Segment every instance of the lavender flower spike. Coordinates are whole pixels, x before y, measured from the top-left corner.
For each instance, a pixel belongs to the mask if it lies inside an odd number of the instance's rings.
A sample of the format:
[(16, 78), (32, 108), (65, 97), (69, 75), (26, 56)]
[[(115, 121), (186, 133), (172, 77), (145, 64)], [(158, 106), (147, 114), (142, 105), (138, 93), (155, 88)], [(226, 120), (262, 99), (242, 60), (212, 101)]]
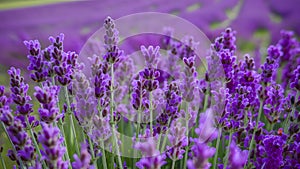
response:
[(146, 142), (141, 143), (141, 142), (136, 143), (134, 148), (141, 151), (144, 157), (140, 159), (140, 161), (136, 163), (136, 166), (140, 169), (158, 169), (162, 166), (166, 164), (165, 157), (165, 155), (160, 155), (160, 153), (157, 149), (156, 151), (156, 144), (154, 140), (149, 138)]
[(230, 146), (229, 163), (229, 168), (232, 169), (242, 169), (246, 163), (247, 161), (248, 156), (248, 152), (247, 150), (241, 151), (237, 145), (233, 142), (232, 142)]
[(208, 161), (208, 158), (211, 158), (215, 153), (216, 149), (208, 146), (204, 143), (200, 143), (199, 141), (195, 140), (194, 139), (194, 144), (191, 149), (192, 151), (192, 153), (190, 153), (191, 159), (187, 161), (187, 168), (190, 169), (209, 169), (211, 165)]
[(63, 156), (66, 151), (66, 147), (61, 146), (62, 143), (64, 138), (60, 138), (60, 131), (57, 127), (53, 127), (52, 124), (49, 125), (45, 123), (41, 123), (42, 127), (42, 131), (39, 133), (38, 138), (39, 142), (43, 145), (44, 151), (42, 152), (44, 160), (46, 161), (47, 166), (51, 169), (67, 169), (68, 167), (68, 162), (62, 160)]
[(76, 153), (74, 156), (75, 161), (71, 163), (73, 164), (72, 165), (73, 169), (94, 169), (94, 166), (90, 165), (91, 157), (91, 156), (88, 151), (87, 146), (86, 144), (82, 144), (81, 149), (80, 157), (78, 157)]

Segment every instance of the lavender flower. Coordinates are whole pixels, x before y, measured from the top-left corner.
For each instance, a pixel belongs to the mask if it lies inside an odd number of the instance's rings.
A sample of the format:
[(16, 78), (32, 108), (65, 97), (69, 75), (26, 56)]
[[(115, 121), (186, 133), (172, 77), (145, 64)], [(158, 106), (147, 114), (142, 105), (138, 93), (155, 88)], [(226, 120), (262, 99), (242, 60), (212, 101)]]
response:
[(32, 71), (31, 76), (32, 80), (36, 81), (37, 82), (41, 82), (45, 80), (48, 75), (47, 70), (45, 70), (45, 64), (47, 64), (44, 59), (41, 50), (41, 46), (38, 40), (33, 40), (35, 41), (29, 40), (31, 41), (24, 41), (25, 46), (26, 46), (29, 51), (29, 55), (26, 57), (29, 59), (30, 63), (27, 69), (31, 71)]
[(261, 79), (264, 84), (270, 83), (270, 82), (275, 80), (273, 79), (272, 78), (274, 73), (277, 69), (279, 65), (278, 64), (279, 57), (282, 55), (279, 47), (275, 46), (270, 46), (268, 49), (268, 55), (266, 59), (266, 61), (263, 66), (262, 64), (261, 70), (262, 68), (262, 75), (261, 73), (262, 78), (263, 79)]
[(88, 145), (82, 144), (81, 149), (80, 156), (78, 157), (76, 153), (74, 156), (75, 161), (71, 163), (73, 164), (72, 165), (73, 169), (92, 169), (95, 167), (90, 165), (91, 157), (91, 156), (88, 151), (87, 146)]
[(300, 65), (298, 65), (296, 69), (294, 71), (294, 75), (292, 79), (291, 80), (290, 87), (291, 89), (295, 89), (299, 91), (300, 91), (300, 79), (299, 81), (300, 77)]
[(280, 136), (268, 135), (267, 135), (263, 141), (264, 148), (267, 156), (264, 160), (264, 164), (265, 168), (279, 168), (282, 166), (283, 162), (283, 147), (285, 143), (285, 142)]
[(207, 160), (213, 156), (215, 152), (215, 148), (210, 147), (208, 146), (204, 143), (199, 142), (198, 140), (194, 140), (194, 144), (191, 149), (192, 152), (188, 155), (192, 158), (187, 161), (187, 168), (190, 169), (206, 169), (210, 168), (211, 164)]
[(214, 126), (214, 115), (212, 109), (207, 109), (205, 113), (201, 113), (200, 116), (199, 123), (199, 127), (195, 129), (195, 132), (198, 136), (199, 137), (198, 142), (203, 143), (207, 143), (212, 141), (217, 138), (218, 133), (216, 128)]
[(134, 148), (141, 151), (143, 155), (143, 158), (139, 159), (141, 160), (137, 162), (136, 165), (139, 169), (158, 169), (164, 165), (166, 164), (165, 157), (165, 155), (164, 154), (160, 155), (160, 153), (157, 149), (156, 151), (156, 145), (154, 140), (149, 138), (148, 138), (146, 142), (139, 142), (135, 144)]
[(103, 57), (106, 61), (113, 64), (119, 62), (120, 57), (123, 53), (123, 51), (118, 48), (117, 44), (119, 40), (118, 34), (118, 30), (115, 28), (115, 24), (113, 19), (111, 17), (107, 17), (104, 22), (104, 28), (106, 29), (106, 33), (104, 37), (105, 48), (107, 52)]
[(231, 169), (239, 169), (243, 168), (247, 161), (248, 153), (248, 151), (247, 150), (241, 151), (237, 145), (236, 146), (235, 142), (232, 142), (230, 146), (230, 150), (229, 159), (228, 158), (229, 162), (229, 166), (227, 166)]
[(42, 151), (43, 157), (46, 162), (47, 166), (51, 169), (57, 168), (58, 169), (67, 169), (68, 167), (68, 163), (70, 162), (63, 161), (63, 156), (66, 151), (65, 147), (62, 146), (63, 140), (65, 138), (60, 137), (60, 131), (57, 127), (53, 127), (52, 124), (49, 125), (45, 123), (41, 123), (42, 127), (42, 131), (39, 133), (38, 137), (38, 141), (42, 144), (44, 151)]
[(8, 72), (11, 78), (10, 82), (11, 88), (10, 87), (12, 94), (12, 98), (15, 103), (16, 105), (17, 103), (17, 112), (20, 114), (24, 115), (28, 115), (32, 112), (33, 112), (32, 108), (32, 104), (28, 103), (31, 99), (31, 98), (27, 93), (29, 86), (29, 85), (24, 82), (24, 78), (22, 77), (20, 73), (20, 69), (16, 69), (13, 67), (11, 67), (11, 68)]
[(172, 123), (168, 137), (171, 145), (171, 147), (167, 146), (168, 151), (166, 153), (169, 158), (176, 161), (176, 160), (181, 159), (183, 158), (183, 154), (185, 153), (184, 147), (188, 145), (188, 141), (186, 135), (185, 137), (186, 128), (182, 126), (181, 122), (178, 120), (174, 120)]
[(61, 116), (59, 116), (59, 110), (57, 107), (58, 95), (59, 91), (59, 87), (57, 86), (53, 86), (48, 82), (44, 83), (43, 82), (43, 87), (35, 87), (35, 91), (36, 91), (34, 94), (37, 99), (40, 103), (41, 104), (41, 108), (39, 108), (39, 114), (42, 122), (44, 122), (50, 124), (54, 122), (57, 122), (58, 120)]

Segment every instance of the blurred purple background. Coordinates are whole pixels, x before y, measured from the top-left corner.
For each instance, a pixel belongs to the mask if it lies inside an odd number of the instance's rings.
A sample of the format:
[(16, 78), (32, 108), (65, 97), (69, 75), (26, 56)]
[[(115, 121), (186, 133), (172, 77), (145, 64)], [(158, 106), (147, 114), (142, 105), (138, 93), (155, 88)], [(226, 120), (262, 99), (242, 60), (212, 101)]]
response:
[(167, 0), (163, 1), (159, 0), (147, 0), (139, 1), (123, 0), (112, 1), (106, 0), (100, 1), (87, 1), (65, 2), (56, 3), (48, 5), (41, 5), (28, 7), (8, 9), (2, 9), (0, 12), (1, 23), (0, 28), (0, 49), (1, 53), (0, 58), (0, 67), (15, 66), (25, 68), (28, 63), (26, 58), (27, 52), (23, 44), (23, 40), (36, 39), (40, 40), (43, 47), (48, 46), (48, 37), (51, 35), (55, 36), (62, 32), (65, 34), (65, 49), (79, 52), (85, 41), (98, 29), (102, 26), (102, 22), (107, 15), (116, 18), (139, 12), (161, 12), (174, 14), (188, 20), (197, 26), (212, 40), (219, 35), (222, 30), (227, 27), (231, 27), (237, 31), (238, 42), (243, 48), (252, 50), (258, 48), (264, 43), (269, 43), (276, 42), (279, 38), (281, 29), (287, 29), (295, 31), (299, 36), (300, 32), (300, 21), (298, 18), (300, 14), (299, 6), (300, 0), (243, 0), (245, 1), (233, 0), (220, 1), (218, 0), (189, 0), (181, 1)]

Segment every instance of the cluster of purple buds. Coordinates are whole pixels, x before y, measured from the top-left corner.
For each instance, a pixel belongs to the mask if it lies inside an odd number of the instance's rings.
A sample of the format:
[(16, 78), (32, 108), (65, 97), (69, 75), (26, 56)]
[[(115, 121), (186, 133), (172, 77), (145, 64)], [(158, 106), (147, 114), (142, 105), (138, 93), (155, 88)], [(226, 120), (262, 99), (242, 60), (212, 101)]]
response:
[(90, 165), (91, 159), (91, 155), (89, 153), (87, 148), (88, 148), (86, 144), (82, 144), (81, 149), (80, 155), (79, 157), (76, 153), (74, 156), (75, 161), (71, 163), (73, 164), (72, 165), (73, 169), (91, 169), (95, 166)]
[(41, 108), (38, 110), (41, 121), (47, 123), (47, 124), (51, 124), (58, 121), (59, 118), (61, 118), (61, 115), (57, 106), (58, 98), (58, 96), (60, 88), (57, 86), (51, 85), (50, 82), (46, 81), (41, 87), (36, 86), (35, 89), (36, 92), (34, 94), (37, 99), (41, 105)]
[(63, 141), (64, 137), (63, 139), (60, 134), (60, 130), (56, 127), (55, 127), (51, 124), (41, 123), (42, 127), (42, 129), (38, 136), (38, 140), (40, 144), (41, 143), (44, 150), (42, 151), (43, 157), (43, 158), (46, 162), (47, 166), (51, 169), (67, 169), (69, 164), (69, 162), (67, 161), (63, 161), (63, 157), (65, 152), (66, 152), (66, 148), (62, 146)]
[(31, 75), (31, 79), (35, 81), (36, 82), (41, 82), (45, 80), (48, 75), (48, 73), (46, 69), (45, 68), (46, 64), (45, 59), (41, 51), (41, 46), (38, 40), (33, 40), (35, 41), (29, 40), (31, 41), (24, 41), (25, 46), (26, 46), (29, 51), (29, 55), (27, 56), (30, 61), (30, 63), (28, 67), (28, 70), (32, 71)]
[(134, 148), (138, 150), (140, 150), (143, 155), (143, 158), (139, 159), (141, 160), (137, 162), (136, 165), (139, 169), (153, 169), (160, 168), (164, 165), (166, 164), (165, 158), (167, 157), (163, 154), (159, 154), (161, 153), (157, 150), (156, 149), (156, 144), (154, 140), (150, 138), (148, 138), (146, 142), (139, 142), (135, 144)]
[(169, 146), (167, 146), (168, 151), (166, 153), (169, 158), (176, 161), (176, 160), (181, 159), (183, 158), (183, 154), (185, 153), (184, 147), (188, 145), (188, 140), (185, 134), (186, 134), (186, 129), (183, 125), (180, 120), (174, 120), (171, 125), (170, 127), (170, 131), (168, 136), (169, 142), (170, 140), (171, 147)]
[(144, 83), (145, 89), (150, 92), (158, 88), (159, 86), (159, 82), (156, 78), (160, 77), (160, 73), (157, 69), (158, 57), (160, 56), (159, 51), (159, 46), (153, 48), (153, 46), (149, 46), (147, 49), (145, 46), (141, 46), (141, 51), (144, 57), (145, 57), (146, 67), (144, 70), (139, 73), (140, 77), (145, 80)]
[(104, 22), (104, 26), (106, 33), (104, 37), (104, 40), (105, 48), (107, 52), (103, 57), (105, 61), (113, 64), (119, 62), (120, 57), (123, 53), (123, 51), (119, 49), (117, 45), (119, 40), (118, 31), (115, 27), (115, 25), (114, 21), (111, 17), (107, 17)]
[(9, 74), (11, 79), (10, 82), (11, 90), (12, 94), (12, 98), (14, 102), (17, 106), (17, 113), (23, 115), (28, 115), (32, 112), (33, 112), (32, 106), (33, 105), (28, 102), (32, 99), (31, 98), (27, 93), (29, 86), (29, 85), (24, 82), (24, 77), (22, 77), (20, 73), (20, 69), (16, 69), (13, 67), (8, 71), (8, 75)]
[(266, 59), (266, 61), (263, 66), (262, 64), (261, 70), (262, 69), (261, 79), (264, 84), (270, 83), (270, 82), (274, 81), (273, 76), (277, 69), (279, 65), (278, 63), (280, 56), (281, 58), (282, 53), (279, 46), (270, 46), (268, 49), (268, 55)]
[(164, 111), (162, 114), (161, 113), (158, 119), (157, 117), (157, 122), (162, 125), (166, 125), (170, 119), (171, 120), (176, 119), (179, 115), (178, 111), (179, 112), (178, 108), (182, 100), (182, 97), (180, 96), (179, 85), (176, 83), (178, 82), (172, 82), (166, 87), (168, 88), (164, 91), (166, 103)]

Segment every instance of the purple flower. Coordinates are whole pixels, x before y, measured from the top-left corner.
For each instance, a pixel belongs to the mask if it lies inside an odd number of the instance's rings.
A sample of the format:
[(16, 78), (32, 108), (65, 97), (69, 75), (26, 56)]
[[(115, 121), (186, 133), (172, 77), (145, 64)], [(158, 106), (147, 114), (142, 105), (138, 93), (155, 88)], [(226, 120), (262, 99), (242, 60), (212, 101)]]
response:
[(60, 137), (61, 136), (60, 131), (57, 127), (53, 127), (52, 124), (49, 125), (45, 123), (41, 123), (42, 127), (42, 129), (38, 136), (38, 141), (42, 144), (44, 151), (42, 151), (42, 155), (44, 160), (45, 160), (48, 167), (52, 169), (54, 168), (61, 169), (67, 169), (68, 167), (68, 163), (70, 162), (63, 161), (63, 156), (66, 151), (66, 148), (61, 145), (63, 141), (64, 138)]
[(141, 151), (143, 155), (143, 158), (139, 159), (141, 160), (137, 162), (136, 165), (139, 169), (151, 169), (155, 168), (156, 169), (161, 167), (166, 164), (165, 157), (165, 155), (164, 154), (160, 155), (160, 153), (157, 149), (156, 151), (156, 144), (154, 140), (150, 138), (148, 138), (146, 142), (139, 142), (135, 144), (134, 148)]
[(239, 169), (243, 168), (247, 161), (248, 156), (248, 152), (247, 150), (241, 151), (237, 145), (236, 146), (235, 142), (232, 142), (230, 146), (230, 150), (229, 159), (228, 158), (229, 162), (229, 168), (232, 169)]
[(203, 143), (207, 143), (212, 141), (217, 138), (218, 134), (218, 132), (216, 128), (214, 126), (214, 115), (212, 109), (209, 109), (205, 112), (200, 114), (199, 125), (199, 127), (195, 129), (195, 133), (197, 134), (199, 138), (198, 142)]
[(74, 153), (74, 160), (76, 161), (72, 162), (72, 167), (75, 169), (92, 169), (95, 167), (91, 165), (90, 166), (91, 156), (88, 151), (87, 146), (86, 144), (82, 144), (81, 146), (81, 150), (79, 158), (76, 153), (75, 155)]
[(33, 113), (32, 104), (28, 103), (31, 99), (31, 98), (27, 93), (29, 86), (29, 85), (24, 82), (24, 77), (22, 77), (20, 73), (20, 69), (16, 69), (13, 67), (11, 67), (9, 71), (8, 69), (8, 73), (10, 76), (10, 83), (11, 89), (10, 87), (12, 94), (12, 98), (15, 103), (17, 106), (18, 113), (24, 115), (29, 115), (32, 111)]
[(31, 76), (32, 80), (33, 80), (36, 82), (41, 82), (45, 80), (48, 75), (46, 68), (45, 70), (45, 65), (47, 64), (44, 58), (41, 50), (41, 46), (38, 40), (31, 40), (29, 41), (24, 41), (25, 46), (26, 46), (29, 51), (29, 55), (26, 57), (29, 59), (30, 63), (27, 69), (31, 71), (32, 71)]
[(75, 75), (74, 88), (76, 89), (76, 93), (75, 116), (77, 119), (80, 125), (86, 133), (90, 132), (92, 125), (94, 115), (97, 113), (96, 104), (96, 99), (94, 95), (94, 93), (88, 81), (85, 76), (82, 72), (77, 72)]
[(268, 49), (268, 55), (266, 59), (266, 62), (261, 66), (262, 72), (261, 77), (263, 78), (261, 79), (264, 84), (271, 83), (269, 82), (274, 81), (273, 76), (277, 69), (279, 65), (278, 64), (279, 57), (282, 55), (281, 51), (279, 46), (270, 46)]
[(188, 155), (192, 158), (187, 161), (187, 168), (190, 169), (209, 169), (211, 165), (208, 161), (209, 158), (213, 157), (213, 156), (215, 153), (216, 149), (208, 146), (204, 143), (199, 142), (198, 140), (194, 140), (194, 144), (191, 149), (192, 152)]
[(57, 86), (53, 86), (48, 82), (44, 82), (42, 88), (37, 86), (36, 85), (35, 90), (36, 91), (34, 94), (37, 99), (40, 103), (41, 104), (41, 108), (39, 108), (39, 113), (41, 121), (46, 123), (50, 124), (57, 121), (60, 117), (59, 114), (59, 110), (57, 107), (58, 95), (59, 91), (59, 87)]
[(263, 160), (265, 168), (279, 168), (282, 166), (283, 162), (283, 149), (285, 142), (281, 137), (281, 136), (270, 135), (266, 135), (263, 141), (264, 149), (266, 153), (266, 158)]
[(171, 146), (167, 146), (168, 151), (166, 153), (169, 158), (176, 161), (176, 160), (181, 159), (183, 158), (183, 154), (185, 153), (184, 147), (188, 145), (188, 140), (186, 136), (185, 137), (186, 128), (182, 126), (184, 125), (178, 120), (173, 120), (168, 137), (170, 142)]
[(104, 25), (103, 25), (106, 31), (106, 33), (104, 37), (104, 41), (106, 52), (106, 53), (103, 57), (106, 61), (113, 64), (119, 62), (120, 58), (120, 57), (123, 53), (123, 51), (119, 49), (117, 44), (119, 40), (118, 30), (116, 28), (114, 21), (111, 17), (107, 17), (104, 21)]
[(159, 81), (156, 79), (160, 77), (160, 73), (157, 69), (156, 71), (158, 60), (159, 55), (160, 57), (159, 48), (160, 50), (159, 46), (156, 46), (154, 49), (153, 46), (149, 46), (147, 49), (145, 46), (141, 46), (141, 51), (142, 53), (145, 58), (146, 66), (144, 70), (139, 73), (140, 77), (144, 80), (145, 80), (143, 86), (144, 84), (145, 89), (150, 92), (158, 88), (159, 86)]
[(293, 73), (294, 73), (294, 75), (292, 79), (291, 78), (290, 87), (291, 89), (295, 89), (299, 91), (300, 91), (300, 79), (299, 81), (300, 77), (300, 65), (298, 65), (296, 69), (295, 69)]

